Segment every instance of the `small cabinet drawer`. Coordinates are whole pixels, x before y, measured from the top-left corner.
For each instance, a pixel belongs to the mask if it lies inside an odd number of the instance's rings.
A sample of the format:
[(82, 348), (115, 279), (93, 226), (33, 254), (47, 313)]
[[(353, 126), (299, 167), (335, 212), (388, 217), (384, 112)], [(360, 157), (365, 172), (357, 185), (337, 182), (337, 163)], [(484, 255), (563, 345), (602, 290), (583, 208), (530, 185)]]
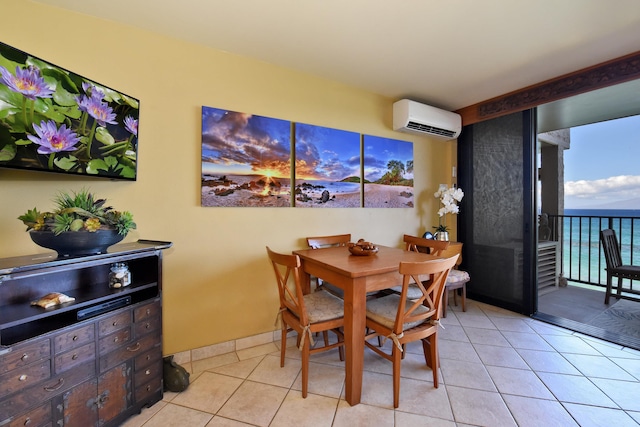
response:
[(155, 363), (141, 369), (136, 370), (135, 375), (135, 382), (136, 386), (147, 383), (153, 379), (162, 377), (163, 369), (162, 363)]
[(136, 387), (135, 392), (135, 397), (136, 403), (140, 404), (144, 404), (148, 406), (162, 399), (162, 377), (158, 377), (153, 379), (149, 382)]
[(17, 345), (11, 348), (9, 352), (0, 356), (0, 374), (3, 374), (17, 368), (25, 366), (36, 361), (50, 356), (50, 339), (39, 339), (32, 342)]
[(99, 344), (99, 352), (101, 355), (109, 352), (121, 346), (130, 342), (131, 338), (131, 328), (122, 329), (110, 335), (100, 339)]
[(101, 337), (108, 335), (118, 330), (128, 327), (131, 323), (131, 310), (127, 310), (99, 321), (98, 325), (99, 335)]
[(56, 354), (70, 350), (81, 346), (89, 342), (93, 342), (95, 338), (95, 329), (93, 323), (85, 326), (62, 333), (54, 337), (54, 351)]
[(8, 424), (8, 427), (40, 427), (52, 425), (51, 405), (48, 401), (47, 403), (22, 415), (16, 416), (12, 422)]
[(4, 375), (0, 376), (0, 398), (26, 388), (50, 377), (51, 375), (50, 360), (44, 360), (44, 361), (14, 370)]
[(159, 299), (151, 303), (146, 304), (135, 309), (134, 316), (134, 322), (140, 322), (144, 320), (156, 317), (161, 315), (161, 311), (162, 309), (161, 304)]
[(61, 373), (81, 364), (88, 361), (95, 359), (95, 343), (91, 342), (83, 346), (61, 354), (55, 357), (55, 365), (54, 369), (56, 373)]
[(158, 315), (157, 317), (148, 318), (141, 321), (135, 323), (135, 331), (136, 337), (141, 337), (151, 332), (159, 330), (162, 328), (161, 319)]
[(157, 347), (152, 349), (152, 350), (138, 356), (134, 360), (134, 371), (138, 372), (137, 371), (155, 362), (159, 364), (162, 357), (162, 353), (160, 348)]

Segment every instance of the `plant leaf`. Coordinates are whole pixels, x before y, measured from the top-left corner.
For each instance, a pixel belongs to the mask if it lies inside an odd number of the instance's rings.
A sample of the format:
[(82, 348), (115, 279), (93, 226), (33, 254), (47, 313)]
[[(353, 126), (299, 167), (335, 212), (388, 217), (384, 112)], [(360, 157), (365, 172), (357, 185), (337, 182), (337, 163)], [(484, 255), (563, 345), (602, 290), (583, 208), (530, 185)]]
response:
[(100, 169), (101, 170), (108, 171), (108, 165), (101, 159), (94, 159), (87, 163), (86, 172), (90, 174), (98, 174)]
[(5, 146), (0, 149), (0, 161), (9, 161), (13, 159), (15, 157), (16, 153), (16, 145), (12, 143), (6, 143)]

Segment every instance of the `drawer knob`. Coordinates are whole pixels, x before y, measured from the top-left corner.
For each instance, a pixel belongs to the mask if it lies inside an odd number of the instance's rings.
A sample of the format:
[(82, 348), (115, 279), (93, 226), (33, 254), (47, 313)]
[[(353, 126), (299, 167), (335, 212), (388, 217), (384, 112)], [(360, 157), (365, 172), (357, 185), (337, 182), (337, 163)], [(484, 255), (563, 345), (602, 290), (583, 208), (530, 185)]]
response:
[(151, 373), (151, 372), (148, 368), (145, 372), (145, 375), (150, 375)]
[(73, 354), (71, 359), (74, 360), (76, 360), (78, 358), (78, 354)]
[(145, 326), (145, 327), (147, 330), (151, 328), (151, 324), (147, 322)]
[(26, 381), (28, 377), (27, 375), (23, 374), (24, 375), (20, 375), (19, 380), (20, 381)]
[(119, 337), (115, 337), (113, 340), (114, 343), (117, 343), (119, 341)]
[(151, 314), (151, 309), (147, 308), (146, 310), (146, 314), (149, 315)]
[(74, 336), (73, 336), (72, 340), (75, 341), (77, 341), (79, 337), (76, 335)]
[(115, 320), (112, 324), (112, 326), (117, 326), (118, 324), (117, 320), (116, 322)]
[(28, 354), (24, 353), (21, 358), (22, 361), (26, 361), (29, 357)]
[(31, 420), (30, 418), (26, 418), (23, 425), (26, 426), (30, 425), (31, 424)]

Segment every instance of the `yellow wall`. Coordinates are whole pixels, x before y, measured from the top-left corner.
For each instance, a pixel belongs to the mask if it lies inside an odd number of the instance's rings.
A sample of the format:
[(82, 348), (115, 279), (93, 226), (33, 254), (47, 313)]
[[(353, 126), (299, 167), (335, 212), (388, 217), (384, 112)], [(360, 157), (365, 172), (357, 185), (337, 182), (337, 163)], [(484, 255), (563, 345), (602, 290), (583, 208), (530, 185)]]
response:
[[(451, 183), (451, 165), (455, 155), (454, 143), (394, 132), (391, 128), (392, 99), (298, 72), (105, 21), (22, 0), (3, 0), (0, 22), (0, 41), (141, 100), (139, 135), (138, 181), (134, 182), (108, 181), (51, 174), (0, 169), (0, 258), (43, 252), (24, 232), (25, 228), (16, 218), (30, 208), (48, 209), (57, 190), (78, 190), (86, 186), (117, 209), (131, 211), (139, 227), (125, 239), (130, 242), (140, 238), (172, 241), (175, 245), (164, 253), (164, 353), (169, 354), (273, 330), (277, 307), (277, 294), (264, 245), (281, 252), (305, 247), (304, 236), (344, 233), (385, 245), (399, 246), (403, 233), (419, 234), (437, 224), (437, 200), (432, 196), (439, 183)], [(415, 209), (204, 208), (200, 206), (200, 157), (201, 109), (203, 105), (414, 142)]]

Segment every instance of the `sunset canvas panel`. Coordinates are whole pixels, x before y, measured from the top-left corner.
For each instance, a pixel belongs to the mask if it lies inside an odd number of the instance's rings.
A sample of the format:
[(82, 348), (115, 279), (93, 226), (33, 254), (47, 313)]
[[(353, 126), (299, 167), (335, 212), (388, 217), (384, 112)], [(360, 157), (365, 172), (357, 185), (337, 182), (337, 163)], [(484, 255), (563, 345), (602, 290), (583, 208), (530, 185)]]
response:
[(291, 207), (291, 125), (290, 121), (202, 106), (202, 146), (201, 205), (213, 207)]
[(413, 143), (404, 141), (374, 136), (363, 135), (364, 168), (364, 206), (370, 208), (414, 208), (413, 173)]
[(295, 206), (310, 208), (356, 208), (361, 207), (361, 178), (360, 133), (346, 131), (307, 124), (295, 124)]

